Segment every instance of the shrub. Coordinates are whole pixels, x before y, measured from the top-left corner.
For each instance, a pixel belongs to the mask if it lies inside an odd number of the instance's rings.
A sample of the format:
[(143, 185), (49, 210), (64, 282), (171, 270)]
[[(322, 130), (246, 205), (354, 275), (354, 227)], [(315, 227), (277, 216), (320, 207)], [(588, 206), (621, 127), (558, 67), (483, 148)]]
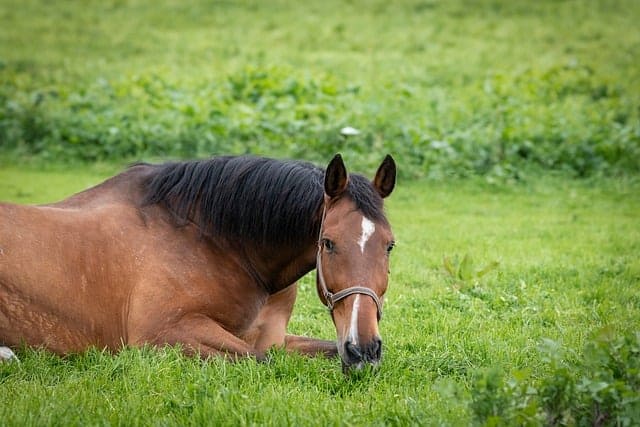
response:
[[(324, 163), (334, 152), (344, 152), (356, 169), (373, 169), (383, 154), (392, 153), (398, 158), (403, 176), (422, 177), (485, 175), (500, 179), (521, 179), (528, 168), (560, 170), (579, 176), (640, 172), (640, 128), (637, 111), (617, 86), (582, 66), (562, 66), (541, 70), (528, 70), (512, 75), (492, 75), (483, 82), (445, 89), (426, 85), (408, 90), (400, 84), (390, 84), (381, 100), (361, 93), (359, 86), (345, 85), (332, 75), (307, 76), (281, 67), (249, 68), (227, 77), (190, 83), (176, 82), (155, 74), (134, 76), (117, 81), (100, 80), (91, 85), (75, 87), (61, 84), (46, 90), (25, 91), (10, 83), (0, 86), (0, 150), (55, 161), (131, 160), (148, 157), (203, 157), (223, 153), (250, 153), (304, 159)], [(359, 136), (341, 137), (339, 130), (348, 125), (361, 129)], [(401, 104), (384, 103), (394, 97), (400, 97)]]
[(586, 344), (581, 358), (571, 363), (559, 342), (547, 339), (543, 340), (539, 348), (545, 367), (542, 375), (536, 377), (529, 371), (516, 371), (508, 378), (497, 369), (491, 368), (478, 372), (472, 390), (472, 409), (478, 422), (485, 425), (510, 424), (585, 425), (616, 425), (625, 426), (634, 425), (640, 417), (640, 335), (637, 331), (619, 334), (608, 327), (596, 332)]

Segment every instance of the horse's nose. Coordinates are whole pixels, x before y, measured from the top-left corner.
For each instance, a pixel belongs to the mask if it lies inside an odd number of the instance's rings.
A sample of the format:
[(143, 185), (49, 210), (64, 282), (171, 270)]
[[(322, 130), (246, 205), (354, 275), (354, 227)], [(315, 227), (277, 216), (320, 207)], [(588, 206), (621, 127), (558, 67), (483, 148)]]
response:
[(382, 352), (382, 341), (379, 337), (375, 337), (369, 342), (364, 345), (359, 345), (350, 341), (346, 341), (344, 345), (345, 347), (345, 355), (349, 358), (347, 362), (351, 365), (355, 365), (362, 362), (376, 363), (380, 360)]
[(374, 363), (378, 362), (381, 358), (382, 352), (382, 341), (379, 337), (375, 337), (365, 348), (365, 360)]

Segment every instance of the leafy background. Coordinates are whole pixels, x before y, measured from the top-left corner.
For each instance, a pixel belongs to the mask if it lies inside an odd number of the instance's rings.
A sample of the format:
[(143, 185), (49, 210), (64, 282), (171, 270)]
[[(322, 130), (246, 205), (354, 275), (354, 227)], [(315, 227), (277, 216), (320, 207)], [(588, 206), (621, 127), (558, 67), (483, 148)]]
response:
[[(636, 174), (640, 168), (640, 66), (640, 32), (636, 23), (640, 8), (637, 1), (476, 1), (436, 1), (210, 2), (89, 1), (81, 7), (73, 0), (53, 3), (29, 0), (16, 7), (2, 1), (0, 40), (0, 151), (21, 159), (72, 162), (116, 161), (176, 157), (200, 157), (223, 153), (250, 153), (323, 162), (338, 150), (353, 159), (356, 169), (371, 169), (387, 151), (398, 158), (403, 176), (415, 178), (481, 175), (518, 180), (534, 171), (562, 171), (574, 176)], [(363, 133), (347, 139), (338, 134), (343, 126), (354, 126)]]

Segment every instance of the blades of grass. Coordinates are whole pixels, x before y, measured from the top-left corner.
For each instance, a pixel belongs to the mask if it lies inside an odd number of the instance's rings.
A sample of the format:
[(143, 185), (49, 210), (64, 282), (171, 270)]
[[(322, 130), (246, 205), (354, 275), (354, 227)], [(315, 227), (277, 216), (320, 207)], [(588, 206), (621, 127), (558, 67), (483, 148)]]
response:
[(490, 272), (495, 270), (499, 267), (500, 263), (497, 261), (492, 261), (484, 267), (475, 273), (476, 278), (480, 279), (481, 278)]
[(468, 281), (474, 278), (473, 265), (473, 261), (472, 256), (468, 253), (466, 253), (463, 258), (458, 267), (458, 275), (457, 273), (458, 278), (464, 281)]

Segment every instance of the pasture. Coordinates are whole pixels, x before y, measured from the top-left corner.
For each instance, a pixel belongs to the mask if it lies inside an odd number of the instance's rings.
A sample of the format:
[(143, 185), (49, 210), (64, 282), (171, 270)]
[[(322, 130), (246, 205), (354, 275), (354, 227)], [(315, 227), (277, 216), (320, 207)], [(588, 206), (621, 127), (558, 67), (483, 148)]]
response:
[[(115, 356), (96, 350), (63, 358), (28, 349), (19, 352), (22, 364), (0, 364), (0, 418), (8, 425), (164, 424), (177, 425), (231, 425), (272, 424), (276, 425), (467, 424), (472, 422), (590, 424), (601, 417), (608, 423), (629, 423), (639, 417), (640, 303), (637, 290), (640, 274), (638, 213), (640, 209), (640, 184), (635, 180), (570, 181), (555, 178), (513, 187), (492, 186), (479, 181), (401, 183), (386, 207), (398, 242), (392, 257), (391, 282), (381, 329), (386, 344), (380, 370), (344, 378), (338, 360), (312, 359), (275, 351), (267, 364), (249, 360), (234, 364), (218, 360), (203, 362), (183, 357), (177, 350), (129, 349)], [(26, 203), (48, 202), (97, 182), (114, 171), (92, 167), (41, 172), (28, 168), (7, 167), (0, 170), (0, 199)], [(290, 331), (332, 339), (335, 333), (328, 314), (316, 295), (314, 278), (308, 275), (301, 283)], [(500, 262), (481, 277), (476, 273), (495, 261)], [(452, 275), (444, 266), (444, 257), (457, 269)], [(461, 263), (465, 253), (476, 263)]]
[[(42, 203), (58, 200), (115, 174), (132, 161), (249, 153), (309, 160), (323, 165), (339, 151), (351, 169), (371, 177), (386, 152), (395, 155), (401, 179), (385, 205), (398, 242), (391, 259), (390, 287), (380, 328), (385, 344), (381, 368), (344, 377), (338, 359), (308, 358), (273, 350), (268, 362), (189, 359), (173, 348), (128, 349), (114, 355), (96, 349), (64, 357), (25, 347), (17, 352), (22, 363), (0, 364), (0, 425), (635, 425), (640, 419), (640, 180), (640, 66), (640, 3), (632, 0), (544, 1), (450, 1), (194, 2), (133, 0), (62, 2), (0, 0), (0, 201)], [(336, 332), (316, 293), (313, 274), (301, 279), (290, 331), (333, 340)], [(338, 133), (343, 126), (357, 127), (362, 133), (346, 139)]]

